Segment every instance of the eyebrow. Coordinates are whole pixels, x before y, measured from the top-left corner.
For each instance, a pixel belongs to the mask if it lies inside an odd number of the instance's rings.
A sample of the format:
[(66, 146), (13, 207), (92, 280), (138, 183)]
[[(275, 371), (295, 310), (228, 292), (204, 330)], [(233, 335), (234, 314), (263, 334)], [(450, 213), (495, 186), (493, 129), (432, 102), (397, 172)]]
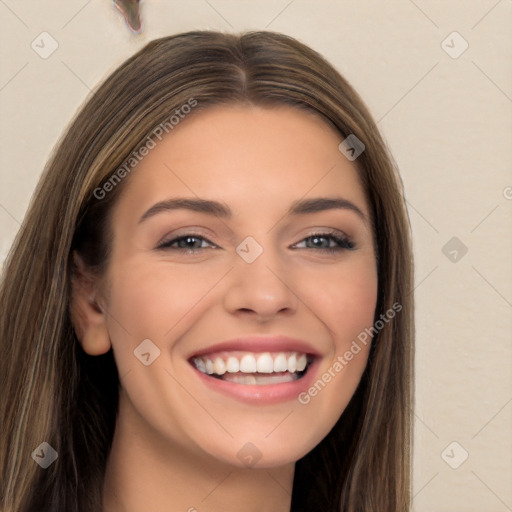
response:
[[(228, 205), (224, 203), (216, 201), (197, 198), (190, 198), (182, 197), (180, 198), (174, 198), (162, 201), (155, 204), (144, 213), (139, 220), (139, 224), (147, 219), (156, 215), (162, 212), (183, 209), (189, 210), (226, 219), (230, 219), (233, 215), (232, 211)], [(303, 199), (294, 201), (285, 215), (291, 216), (305, 214), (309, 214), (328, 210), (339, 209), (353, 211), (366, 223), (368, 221), (367, 217), (360, 208), (350, 201), (340, 197), (317, 197), (319, 198)]]

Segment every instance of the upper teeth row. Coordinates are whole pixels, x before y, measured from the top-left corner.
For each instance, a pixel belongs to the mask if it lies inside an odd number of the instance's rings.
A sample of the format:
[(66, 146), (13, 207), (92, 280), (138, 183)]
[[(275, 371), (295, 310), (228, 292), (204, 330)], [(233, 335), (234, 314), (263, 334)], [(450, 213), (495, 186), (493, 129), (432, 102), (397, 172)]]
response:
[(287, 371), (292, 373), (303, 371), (307, 364), (307, 358), (306, 354), (299, 354), (295, 352), (289, 354), (279, 353), (274, 356), (267, 352), (260, 354), (246, 354), (240, 357), (230, 356), (225, 360), (220, 357), (211, 359), (206, 356), (198, 357), (193, 358), (193, 362), (198, 369), (204, 373), (222, 375), (227, 372), (232, 373), (242, 372), (243, 373), (265, 373), (282, 372)]

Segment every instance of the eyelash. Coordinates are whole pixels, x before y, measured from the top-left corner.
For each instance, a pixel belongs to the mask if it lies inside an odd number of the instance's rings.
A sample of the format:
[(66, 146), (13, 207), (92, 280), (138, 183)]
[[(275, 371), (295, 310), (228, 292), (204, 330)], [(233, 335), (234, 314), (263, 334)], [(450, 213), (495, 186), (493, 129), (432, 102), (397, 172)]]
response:
[[(335, 242), (339, 245), (337, 247), (317, 248), (305, 248), (308, 249), (316, 250), (327, 253), (333, 253), (345, 250), (351, 250), (355, 248), (355, 244), (346, 236), (337, 236), (333, 233), (325, 232), (320, 233), (315, 233), (310, 235), (299, 242), (300, 243), (306, 240), (318, 238), (325, 238)], [(200, 239), (214, 246), (214, 244), (204, 237), (198, 234), (192, 233), (186, 234), (167, 241), (165, 240), (160, 243), (157, 247), (157, 249), (168, 249), (180, 251), (184, 251), (188, 253), (196, 253), (204, 248), (197, 249), (177, 248), (170, 247), (177, 242), (190, 238)]]

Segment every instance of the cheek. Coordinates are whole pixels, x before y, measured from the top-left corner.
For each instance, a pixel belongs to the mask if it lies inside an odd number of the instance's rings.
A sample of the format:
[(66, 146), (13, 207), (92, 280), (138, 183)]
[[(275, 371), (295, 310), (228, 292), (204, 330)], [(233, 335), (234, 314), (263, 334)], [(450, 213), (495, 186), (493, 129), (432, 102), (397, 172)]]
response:
[(130, 354), (145, 339), (150, 339), (161, 349), (165, 348), (165, 340), (174, 339), (179, 335), (180, 329), (185, 323), (186, 316), (192, 313), (194, 308), (208, 292), (218, 279), (216, 275), (206, 269), (180, 267), (179, 271), (170, 269), (169, 265), (156, 263), (148, 266), (133, 264), (111, 274), (112, 285), (109, 303), (109, 331), (116, 357), (128, 350)]
[(334, 342), (333, 350), (337, 352), (343, 351), (359, 333), (373, 324), (377, 298), (377, 276), (373, 260), (354, 261), (353, 265), (340, 266), (339, 269), (326, 271), (323, 275), (318, 275), (314, 278), (308, 279), (303, 292), (307, 298), (306, 303), (315, 314), (328, 328)]
[[(377, 275), (373, 259), (360, 260), (352, 265), (341, 266), (338, 272), (331, 271), (324, 276), (317, 276), (315, 283), (308, 281), (307, 293), (310, 298), (311, 309), (329, 330), (332, 342), (329, 353), (323, 361), (318, 371), (318, 378), (307, 391), (299, 396), (299, 402), (308, 412), (312, 428), (316, 418), (322, 417), (325, 421), (324, 425), (331, 428), (346, 408), (356, 389), (367, 363), (371, 340), (364, 332), (373, 325), (377, 298)], [(361, 333), (365, 339), (365, 343), (361, 341)]]

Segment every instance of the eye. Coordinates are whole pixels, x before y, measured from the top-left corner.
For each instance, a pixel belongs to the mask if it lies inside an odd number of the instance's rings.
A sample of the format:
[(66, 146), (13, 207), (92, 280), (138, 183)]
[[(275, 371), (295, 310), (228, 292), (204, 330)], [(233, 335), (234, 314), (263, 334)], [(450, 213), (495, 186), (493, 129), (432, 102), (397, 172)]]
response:
[[(316, 233), (307, 237), (301, 242), (293, 247), (299, 247), (299, 244), (306, 243), (306, 249), (314, 249), (327, 252), (334, 252), (355, 249), (355, 244), (349, 238), (344, 235), (336, 235), (332, 233)], [(204, 237), (193, 233), (190, 233), (168, 240), (163, 241), (155, 248), (160, 249), (168, 249), (192, 253), (200, 251), (208, 247), (202, 246), (203, 242), (213, 248), (217, 248), (217, 246)]]
[(165, 240), (160, 243), (157, 247), (157, 249), (169, 249), (181, 251), (191, 252), (195, 252), (198, 250), (204, 249), (206, 247), (201, 247), (201, 242), (206, 242), (213, 247), (218, 247), (202, 236), (197, 235), (193, 233), (189, 233), (169, 240)]
[[(307, 249), (315, 249), (328, 252), (335, 252), (355, 248), (355, 244), (347, 237), (343, 235), (336, 236), (334, 233), (317, 233), (309, 236), (302, 241), (306, 242), (306, 246), (309, 240), (313, 246), (305, 247)], [(330, 245), (333, 241), (335, 245)], [(299, 245), (297, 243), (295, 247)]]

